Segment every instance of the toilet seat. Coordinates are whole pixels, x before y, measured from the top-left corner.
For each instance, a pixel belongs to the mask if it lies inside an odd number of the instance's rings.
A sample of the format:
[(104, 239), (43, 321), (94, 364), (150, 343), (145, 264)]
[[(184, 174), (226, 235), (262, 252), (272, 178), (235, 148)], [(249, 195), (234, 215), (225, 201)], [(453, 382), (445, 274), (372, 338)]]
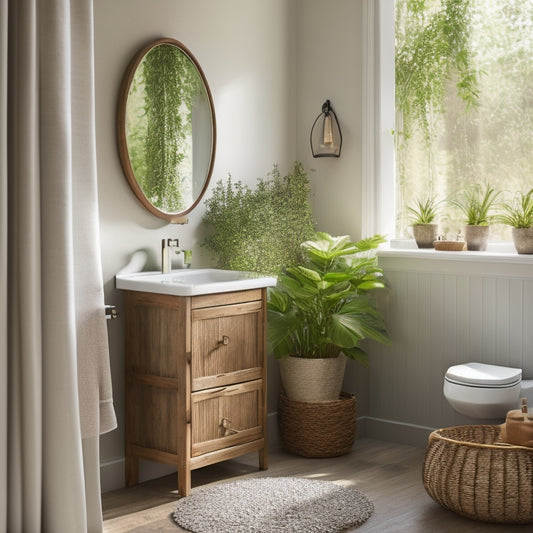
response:
[(520, 369), (472, 362), (453, 366), (449, 368), (445, 375), (445, 381), (456, 384), (470, 387), (493, 388), (506, 388), (513, 387), (522, 381), (522, 370)]

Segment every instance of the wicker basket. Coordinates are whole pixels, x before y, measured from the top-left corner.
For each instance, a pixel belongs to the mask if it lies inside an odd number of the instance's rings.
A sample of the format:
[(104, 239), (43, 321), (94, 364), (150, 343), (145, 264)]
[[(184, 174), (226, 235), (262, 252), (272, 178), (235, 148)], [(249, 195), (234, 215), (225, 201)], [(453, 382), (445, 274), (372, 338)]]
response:
[(356, 419), (356, 397), (341, 392), (340, 400), (321, 402), (302, 402), (291, 400), (282, 392), (279, 400), (278, 417), (281, 441), (285, 450), (306, 457), (333, 457), (343, 455), (350, 452), (355, 439)]
[(423, 483), (428, 494), (437, 502), (446, 508), (472, 519), (489, 522), (525, 524), (533, 522), (533, 448), (510, 445), (499, 443), (500, 433), (500, 426), (488, 425), (472, 425), (453, 427), (434, 431), (430, 436), (423, 468)]

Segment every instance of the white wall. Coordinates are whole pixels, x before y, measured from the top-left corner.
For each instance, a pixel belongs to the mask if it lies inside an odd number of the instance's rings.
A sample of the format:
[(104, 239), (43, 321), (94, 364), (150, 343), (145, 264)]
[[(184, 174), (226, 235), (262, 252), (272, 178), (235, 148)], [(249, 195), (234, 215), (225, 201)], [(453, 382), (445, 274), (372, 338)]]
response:
[[(314, 215), (320, 230), (335, 234), (348, 234), (355, 240), (368, 235), (361, 235), (362, 220), (361, 209), (362, 193), (361, 156), (362, 134), (362, 1), (338, 0), (326, 2), (319, 0), (296, 0), (296, 95), (294, 99), (297, 126), (296, 139), (297, 158), (302, 161), (312, 182)], [(313, 158), (310, 150), (309, 139), (310, 129), (323, 104), (329, 98), (338, 117), (343, 137), (341, 158)], [(368, 370), (356, 362), (348, 361), (343, 390), (357, 395), (358, 402), (357, 407), (358, 416), (366, 414), (368, 407)]]
[[(362, 111), (361, 107), (362, 93), (361, 66), (362, 2), (351, 0), (296, 0), (297, 11), (296, 68), (296, 79), (297, 95), (294, 100), (296, 112), (297, 136), (297, 156), (303, 163), (313, 183), (314, 211), (319, 229), (334, 234), (349, 234), (354, 239), (361, 238), (361, 129)], [(310, 150), (309, 139), (310, 129), (323, 104), (329, 98), (338, 117), (343, 137), (341, 158), (313, 158)]]
[[(106, 301), (122, 307), (122, 294), (114, 289), (114, 276), (129, 260), (134, 250), (145, 249), (149, 256), (148, 268), (158, 269), (161, 237), (179, 238), (182, 246), (193, 250), (193, 266), (210, 265), (210, 259), (199, 246), (202, 236), (201, 220), (204, 209), (202, 204), (190, 214), (188, 226), (171, 226), (144, 211), (130, 191), (120, 166), (116, 145), (115, 124), (116, 102), (120, 81), (129, 61), (141, 46), (157, 37), (168, 36), (183, 42), (192, 52), (202, 66), (212, 90), (218, 127), (218, 144), (212, 184), (231, 173), (234, 179), (254, 184), (257, 178), (266, 176), (276, 162), (284, 172), (296, 158), (293, 112), (290, 107), (293, 88), (292, 41), (294, 37), (291, 20), (293, 4), (288, 0), (150, 0), (95, 0), (96, 127), (103, 267)], [(123, 320), (119, 319), (109, 323), (112, 375), (119, 428), (101, 438), (102, 482), (104, 491), (123, 485), (123, 450), (124, 388)], [(269, 397), (276, 401), (278, 388), (277, 369), (274, 361), (270, 361)]]

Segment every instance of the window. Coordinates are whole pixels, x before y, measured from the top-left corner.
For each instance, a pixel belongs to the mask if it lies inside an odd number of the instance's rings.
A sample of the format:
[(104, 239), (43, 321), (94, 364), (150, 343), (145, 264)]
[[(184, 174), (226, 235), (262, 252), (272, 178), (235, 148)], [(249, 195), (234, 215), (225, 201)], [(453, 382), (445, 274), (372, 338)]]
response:
[[(527, 192), (533, 185), (533, 0), (385, 0), (381, 0), (376, 24), (380, 24), (379, 57), (379, 74), (381, 93), (380, 109), (382, 116), (379, 128), (382, 138), (388, 144), (392, 135), (395, 152), (395, 174), (394, 195), (390, 194), (391, 186), (381, 167), (381, 191), (388, 191), (386, 202), (393, 203), (396, 212), (394, 229), (378, 220), (377, 227), (381, 232), (385, 228), (399, 237), (409, 237), (409, 222), (406, 206), (429, 195), (435, 195), (442, 199), (453, 199), (470, 185), (488, 183), (510, 198), (518, 191)], [(454, 235), (462, 228), (461, 214), (446, 204), (446, 214), (439, 219), (441, 233)], [(493, 226), (490, 233), (493, 240), (510, 240), (510, 230), (502, 226)], [(391, 101), (391, 90), (395, 103), (395, 117), (389, 129), (385, 125), (386, 119), (391, 124), (387, 103)], [(391, 49), (391, 40), (384, 25), (391, 29), (391, 12), (395, 27), (395, 56)], [(384, 77), (391, 75), (396, 65), (395, 83), (384, 83)], [(379, 160), (384, 161), (392, 154), (384, 153), (382, 141)], [(382, 213), (389, 212), (381, 199)]]

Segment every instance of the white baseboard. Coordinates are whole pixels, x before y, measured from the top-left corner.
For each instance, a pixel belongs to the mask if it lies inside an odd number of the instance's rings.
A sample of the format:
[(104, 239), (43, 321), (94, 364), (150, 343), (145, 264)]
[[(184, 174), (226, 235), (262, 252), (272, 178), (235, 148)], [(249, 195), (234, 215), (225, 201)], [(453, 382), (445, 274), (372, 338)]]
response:
[(408, 423), (382, 419), (367, 416), (357, 417), (357, 437), (364, 438), (368, 438), (411, 445), (424, 448), (427, 446), (429, 434), (436, 429), (424, 426)]
[(122, 488), (125, 486), (124, 473), (124, 457), (100, 462), (100, 472), (101, 492), (103, 493)]

